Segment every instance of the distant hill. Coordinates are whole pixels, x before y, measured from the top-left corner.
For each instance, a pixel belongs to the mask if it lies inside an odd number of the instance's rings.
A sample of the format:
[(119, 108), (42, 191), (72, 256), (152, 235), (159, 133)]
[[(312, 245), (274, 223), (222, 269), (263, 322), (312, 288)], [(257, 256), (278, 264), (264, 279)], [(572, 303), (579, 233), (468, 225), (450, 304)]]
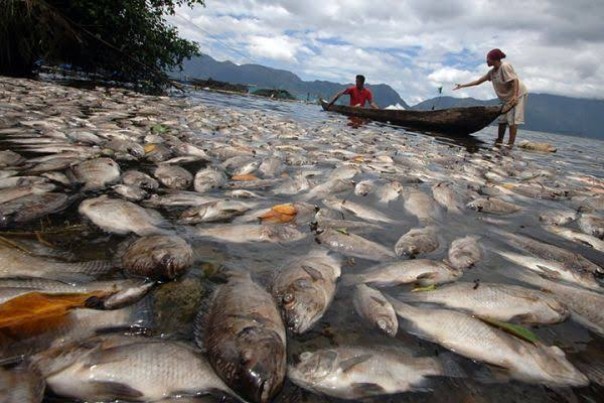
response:
[[(604, 100), (583, 99), (545, 94), (534, 94), (530, 93), (527, 102), (524, 129), (593, 138), (604, 139)], [(456, 107), (487, 105), (496, 105), (500, 102), (496, 99), (485, 101), (468, 98), (443, 97), (440, 99), (434, 98), (411, 107), (416, 110), (430, 110), (434, 104), (437, 109)]]
[[(301, 80), (298, 76), (288, 71), (270, 68), (254, 64), (237, 65), (229, 61), (219, 62), (206, 54), (183, 62), (183, 72), (175, 72), (171, 74), (176, 78), (212, 79), (237, 84), (251, 85), (251, 90), (262, 89), (285, 89), (301, 100), (314, 100), (320, 97), (329, 98), (339, 91), (353, 84), (342, 84), (325, 81), (315, 81), (309, 82)], [(382, 107), (399, 103), (406, 108), (410, 108), (390, 86), (383, 84), (373, 85), (368, 82), (367, 86), (373, 93), (375, 102)]]
[[(219, 62), (206, 55), (183, 62), (184, 71), (171, 74), (178, 79), (211, 79), (237, 84), (251, 85), (250, 90), (267, 89), (286, 90), (301, 100), (314, 100), (320, 97), (328, 99), (342, 89), (353, 84), (342, 84), (325, 81), (303, 81), (297, 75), (285, 70), (280, 70), (254, 64), (237, 65), (229, 61)], [(604, 139), (604, 100), (583, 99), (544, 94), (531, 94), (528, 99), (524, 129), (593, 138)], [(500, 103), (495, 99), (484, 101), (468, 98), (441, 97), (428, 100), (411, 107), (390, 86), (383, 84), (373, 85), (368, 83), (368, 87), (372, 90), (376, 103), (381, 107), (399, 104), (405, 108), (418, 110), (441, 109), (459, 106), (494, 105)]]

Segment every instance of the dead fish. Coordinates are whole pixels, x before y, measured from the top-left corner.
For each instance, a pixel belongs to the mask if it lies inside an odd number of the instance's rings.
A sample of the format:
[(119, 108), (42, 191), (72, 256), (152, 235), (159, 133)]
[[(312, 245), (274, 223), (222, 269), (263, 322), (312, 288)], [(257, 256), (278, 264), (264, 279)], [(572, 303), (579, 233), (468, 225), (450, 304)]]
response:
[(406, 302), (424, 302), (444, 305), (450, 308), (466, 311), (480, 317), (507, 322), (512, 321), (527, 324), (552, 324), (564, 321), (569, 315), (569, 309), (551, 294), (514, 285), (480, 282), (478, 286), (473, 282), (457, 282), (453, 284), (448, 284), (431, 291), (402, 293), (396, 297), (400, 300)]
[(440, 361), (434, 357), (415, 357), (408, 352), (398, 348), (377, 346), (368, 347), (340, 346), (313, 351), (306, 351), (301, 354), (298, 363), (290, 365), (288, 369), (288, 378), (301, 388), (340, 399), (361, 400), (373, 397), (425, 389), (429, 377), (448, 375)]
[(551, 225), (546, 225), (542, 227), (547, 231), (570, 241), (592, 248), (600, 252), (604, 252), (604, 241), (600, 239), (590, 235), (568, 228), (559, 226)]
[(414, 259), (381, 264), (373, 267), (364, 273), (343, 275), (342, 281), (343, 285), (348, 285), (364, 283), (372, 285), (376, 287), (389, 287), (404, 284), (411, 284), (415, 283), (425, 286), (450, 282), (455, 281), (463, 275), (463, 272), (452, 267), (444, 262), (425, 259)]
[(190, 245), (183, 238), (173, 235), (153, 235), (140, 238), (132, 242), (127, 241), (121, 248), (120, 264), (127, 275), (148, 277), (152, 279), (173, 279), (185, 273), (191, 267), (193, 260), (193, 251)]
[(600, 239), (604, 239), (604, 217), (599, 215), (593, 214), (584, 214), (579, 217), (578, 222), (579, 227), (585, 234), (592, 235)]
[(224, 221), (243, 214), (253, 206), (248, 203), (243, 203), (238, 201), (224, 200), (217, 200), (197, 206), (191, 207), (181, 213), (179, 220), (179, 223), (186, 224), (196, 224), (206, 222)]
[(0, 168), (19, 166), (26, 162), (27, 160), (16, 152), (9, 150), (0, 150)]
[(32, 355), (43, 351), (51, 347), (57, 347), (85, 339), (101, 332), (107, 333), (113, 330), (130, 331), (135, 332), (152, 327), (153, 315), (148, 298), (120, 309), (106, 310), (88, 309), (84, 308), (71, 310), (65, 315), (59, 318), (43, 320), (13, 332), (4, 332), (0, 334), (0, 358), (10, 358), (22, 355)]
[(391, 304), (385, 298), (381, 292), (364, 284), (360, 284), (355, 287), (355, 291), (353, 295), (353, 304), (358, 315), (371, 325), (379, 329), (383, 332), (392, 337), (396, 336), (398, 329), (398, 323), (397, 316)]
[(261, 163), (258, 168), (258, 172), (260, 172), (263, 176), (267, 178), (276, 177), (283, 173), (285, 169), (283, 162), (280, 158), (276, 157), (268, 157), (263, 159)]
[(137, 337), (109, 337), (105, 336), (65, 347), (58, 352), (41, 353), (37, 358), (38, 366), (46, 377), (48, 386), (56, 395), (82, 400), (111, 401), (115, 400), (156, 401), (173, 396), (194, 396), (214, 391), (230, 392), (230, 390), (216, 374), (204, 356), (187, 344), (175, 341)]
[(120, 169), (118, 164), (110, 158), (95, 158), (97, 159), (86, 160), (72, 167), (72, 170), (77, 181), (84, 184), (83, 190), (86, 191), (103, 189), (108, 185), (117, 181), (120, 177)]
[(397, 181), (392, 181), (376, 188), (375, 193), (377, 198), (380, 203), (386, 204), (399, 198), (403, 190), (403, 186)]
[(405, 209), (411, 214), (417, 217), (420, 222), (432, 221), (440, 218), (440, 208), (433, 198), (421, 191), (416, 189), (406, 189), (403, 193), (404, 205)]
[(44, 393), (46, 384), (44, 379), (37, 369), (27, 363), (22, 363), (17, 366), (9, 370), (0, 367), (0, 394), (2, 403), (37, 403), (43, 401)]
[(545, 224), (552, 225), (565, 225), (571, 222), (576, 220), (577, 215), (576, 211), (572, 210), (549, 210), (539, 214), (539, 220)]
[(473, 201), (467, 204), (467, 207), (477, 211), (491, 214), (504, 215), (518, 212), (522, 209), (515, 205), (493, 197), (489, 197), (485, 198), (480, 198)]
[(196, 319), (196, 338), (206, 351), (209, 360), (216, 372), (226, 383), (243, 397), (255, 402), (268, 402), (279, 392), (284, 381), (286, 370), (286, 334), (284, 325), (279, 312), (270, 294), (252, 280), (248, 273), (231, 273), (228, 282), (217, 289), (211, 298), (209, 310)]
[(604, 294), (565, 284), (543, 278), (536, 274), (532, 274), (524, 271), (514, 270), (509, 276), (539, 288), (541, 290), (549, 292), (563, 304), (569, 308), (571, 313), (571, 318), (578, 323), (601, 336), (604, 336), (604, 310), (601, 309), (604, 303)]
[(528, 237), (503, 231), (492, 229), (493, 232), (505, 238), (508, 243), (517, 249), (529, 254), (522, 254), (506, 251), (494, 251), (506, 259), (544, 275), (550, 278), (562, 280), (577, 284), (583, 287), (601, 291), (604, 280), (604, 269), (580, 255), (549, 244), (540, 242)]
[(190, 191), (185, 191), (173, 190), (161, 195), (153, 194), (146, 200), (142, 203), (145, 207), (151, 207), (155, 208), (160, 207), (174, 207), (197, 206), (221, 200), (214, 197), (207, 196), (206, 194)]
[(317, 231), (316, 239), (319, 243), (332, 250), (346, 255), (374, 261), (386, 261), (393, 260), (396, 256), (393, 251), (381, 245), (354, 234), (345, 233), (345, 232), (327, 228), (321, 231)]
[(146, 144), (144, 148), (143, 147), (145, 159), (151, 162), (157, 163), (164, 162), (172, 158), (174, 154), (172, 150), (165, 145), (160, 143), (161, 144)]
[(133, 170), (128, 170), (122, 174), (121, 179), (122, 183), (126, 185), (140, 188), (144, 190), (149, 190), (154, 191), (159, 188), (159, 183), (155, 179), (144, 173), (139, 171)]
[(43, 180), (41, 183), (23, 183), (28, 182), (27, 180), (19, 179), (17, 183), (13, 187), (3, 188), (0, 197), (0, 205), (25, 196), (29, 196), (35, 194), (41, 194), (51, 192), (57, 188), (54, 184), (45, 183)]
[(119, 184), (111, 187), (112, 190), (118, 195), (127, 200), (132, 202), (139, 201), (146, 199), (149, 195), (146, 191), (138, 187), (121, 184)]
[(154, 172), (155, 177), (165, 186), (171, 189), (180, 189), (184, 190), (190, 187), (193, 181), (193, 175), (188, 171), (180, 166), (165, 164), (160, 164)]
[(319, 199), (324, 198), (329, 195), (332, 195), (337, 193), (349, 191), (354, 189), (354, 182), (350, 180), (334, 179), (335, 180), (330, 180), (314, 187), (306, 194), (301, 197), (302, 200), (307, 201), (313, 199)]
[(354, 192), (357, 196), (365, 196), (372, 192), (375, 188), (375, 181), (371, 180), (366, 180), (359, 182), (355, 185)]
[(389, 299), (398, 315), (405, 320), (406, 330), (421, 338), (438, 344), (468, 358), (506, 369), (512, 378), (525, 382), (557, 386), (585, 386), (590, 381), (567, 360), (563, 351), (555, 346), (547, 346), (538, 342), (534, 344), (509, 334), (465, 313), (446, 309), (420, 309), (391, 298)]
[(66, 194), (62, 193), (48, 192), (49, 193), (32, 194), (14, 199), (8, 202), (0, 204), (0, 228), (6, 228), (29, 222), (48, 215), (62, 211), (68, 207), (74, 200), (74, 197), (70, 197)]
[(145, 154), (145, 150), (142, 145), (134, 141), (130, 140), (120, 139), (116, 138), (104, 143), (103, 147), (110, 149), (114, 151), (128, 154), (136, 158), (142, 158)]
[(351, 213), (360, 218), (370, 221), (378, 222), (393, 223), (394, 221), (382, 213), (367, 206), (348, 200), (337, 198), (334, 195), (323, 200), (324, 205), (337, 211)]
[(482, 250), (477, 240), (481, 239), (477, 236), (468, 236), (456, 239), (452, 242), (448, 252), (448, 262), (455, 268), (461, 270), (467, 269), (475, 265), (482, 257)]
[(283, 268), (277, 272), (271, 282), (270, 291), (281, 310), (284, 321), (287, 327), (295, 333), (303, 333), (313, 326), (323, 315), (329, 306), (335, 294), (336, 282), (341, 273), (340, 260), (328, 255), (326, 250), (315, 250), (302, 257), (287, 262)]
[(308, 233), (303, 233), (294, 226), (285, 224), (285, 225), (278, 224), (274, 225), (268, 224), (218, 224), (210, 227), (206, 226), (197, 226), (194, 231), (195, 235), (202, 237), (207, 237), (234, 243), (260, 242), (285, 243), (298, 241), (307, 237)]
[(227, 183), (227, 178), (224, 172), (217, 170), (213, 168), (207, 168), (201, 170), (196, 173), (194, 180), (194, 188), (196, 192), (203, 193), (222, 187), (223, 185)]
[(103, 139), (91, 132), (87, 131), (73, 131), (66, 133), (66, 137), (70, 140), (76, 142), (84, 143), (88, 144), (101, 145), (104, 141)]
[(87, 199), (80, 203), (78, 210), (81, 214), (89, 219), (100, 228), (105, 231), (120, 234), (125, 234), (133, 232), (139, 235), (148, 235), (165, 233), (168, 231), (158, 227), (165, 224), (164, 220), (158, 212), (151, 210), (147, 210), (133, 203), (124, 200), (109, 198), (106, 194), (96, 198)]
[(456, 214), (461, 214), (464, 209), (464, 205), (461, 201), (461, 199), (459, 195), (455, 189), (453, 183), (449, 182), (438, 182), (432, 186), (432, 191), (434, 199), (443, 207), (449, 212)]
[(518, 145), (519, 147), (527, 150), (554, 153), (558, 150), (556, 147), (552, 145), (547, 143), (533, 142), (526, 140), (522, 140)]
[(395, 253), (399, 256), (405, 255), (407, 256), (414, 257), (420, 254), (426, 254), (435, 251), (440, 245), (437, 234), (437, 228), (433, 226), (429, 226), (421, 228), (413, 228), (399, 238), (394, 247)]

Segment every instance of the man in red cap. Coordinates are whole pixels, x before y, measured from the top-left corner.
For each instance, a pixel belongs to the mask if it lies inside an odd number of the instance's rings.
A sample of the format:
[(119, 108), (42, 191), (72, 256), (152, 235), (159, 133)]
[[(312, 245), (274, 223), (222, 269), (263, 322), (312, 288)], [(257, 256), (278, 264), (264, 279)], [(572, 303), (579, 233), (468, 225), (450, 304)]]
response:
[(528, 95), (526, 87), (519, 79), (511, 64), (501, 61), (507, 56), (499, 49), (493, 49), (487, 53), (486, 61), (487, 65), (492, 68), (483, 76), (478, 79), (466, 84), (456, 84), (454, 90), (481, 84), (486, 81), (491, 81), (496, 94), (500, 100), (504, 102), (503, 114), (499, 117), (498, 137), (496, 141), (497, 144), (502, 143), (505, 135), (506, 127), (509, 126), (509, 138), (508, 145), (512, 146), (514, 144), (517, 132), (517, 128), (519, 124), (524, 124), (524, 115), (526, 100)]
[(345, 89), (336, 94), (330, 102), (328, 108), (333, 105), (340, 96), (345, 95), (350, 95), (350, 106), (359, 107), (364, 107), (368, 101), (371, 107), (371, 108), (378, 109), (379, 107), (373, 101), (372, 94), (370, 90), (364, 87), (365, 77), (362, 75), (356, 75), (356, 85)]

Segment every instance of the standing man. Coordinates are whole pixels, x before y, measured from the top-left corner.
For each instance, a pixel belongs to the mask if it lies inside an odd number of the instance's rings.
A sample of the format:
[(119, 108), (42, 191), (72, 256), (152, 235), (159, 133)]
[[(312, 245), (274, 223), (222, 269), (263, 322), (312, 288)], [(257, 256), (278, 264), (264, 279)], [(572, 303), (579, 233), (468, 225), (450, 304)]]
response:
[(328, 109), (333, 105), (340, 96), (345, 95), (350, 95), (350, 106), (357, 107), (365, 107), (365, 103), (368, 101), (372, 109), (379, 109), (379, 107), (374, 103), (372, 98), (372, 94), (370, 90), (364, 87), (365, 77), (362, 75), (356, 75), (356, 85), (345, 89), (335, 95), (328, 105)]
[(476, 80), (466, 84), (457, 84), (453, 90), (457, 90), (462, 88), (479, 85), (486, 81), (491, 81), (496, 94), (501, 101), (505, 104), (503, 110), (507, 112), (503, 114), (499, 117), (498, 137), (495, 144), (502, 144), (507, 126), (509, 126), (509, 138), (508, 145), (511, 146), (514, 144), (517, 132), (517, 128), (519, 124), (524, 124), (524, 117), (525, 105), (528, 93), (524, 84), (520, 81), (511, 64), (501, 61), (507, 56), (499, 49), (493, 49), (486, 55), (486, 62), (489, 67), (493, 67), (485, 75)]

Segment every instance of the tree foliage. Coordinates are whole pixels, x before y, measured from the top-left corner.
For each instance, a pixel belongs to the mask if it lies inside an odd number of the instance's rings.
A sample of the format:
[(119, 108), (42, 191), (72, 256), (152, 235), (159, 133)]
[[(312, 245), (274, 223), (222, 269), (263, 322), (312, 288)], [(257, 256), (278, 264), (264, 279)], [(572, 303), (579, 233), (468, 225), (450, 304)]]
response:
[(166, 71), (180, 67), (183, 60), (199, 54), (197, 45), (192, 42), (179, 38), (176, 28), (168, 25), (164, 17), (175, 13), (176, 7), (183, 5), (191, 7), (204, 4), (204, 0), (0, 0), (0, 75), (25, 76), (35, 73), (36, 62), (42, 61), (47, 64), (67, 64), (84, 71), (98, 73), (113, 79), (157, 86), (166, 80)]

